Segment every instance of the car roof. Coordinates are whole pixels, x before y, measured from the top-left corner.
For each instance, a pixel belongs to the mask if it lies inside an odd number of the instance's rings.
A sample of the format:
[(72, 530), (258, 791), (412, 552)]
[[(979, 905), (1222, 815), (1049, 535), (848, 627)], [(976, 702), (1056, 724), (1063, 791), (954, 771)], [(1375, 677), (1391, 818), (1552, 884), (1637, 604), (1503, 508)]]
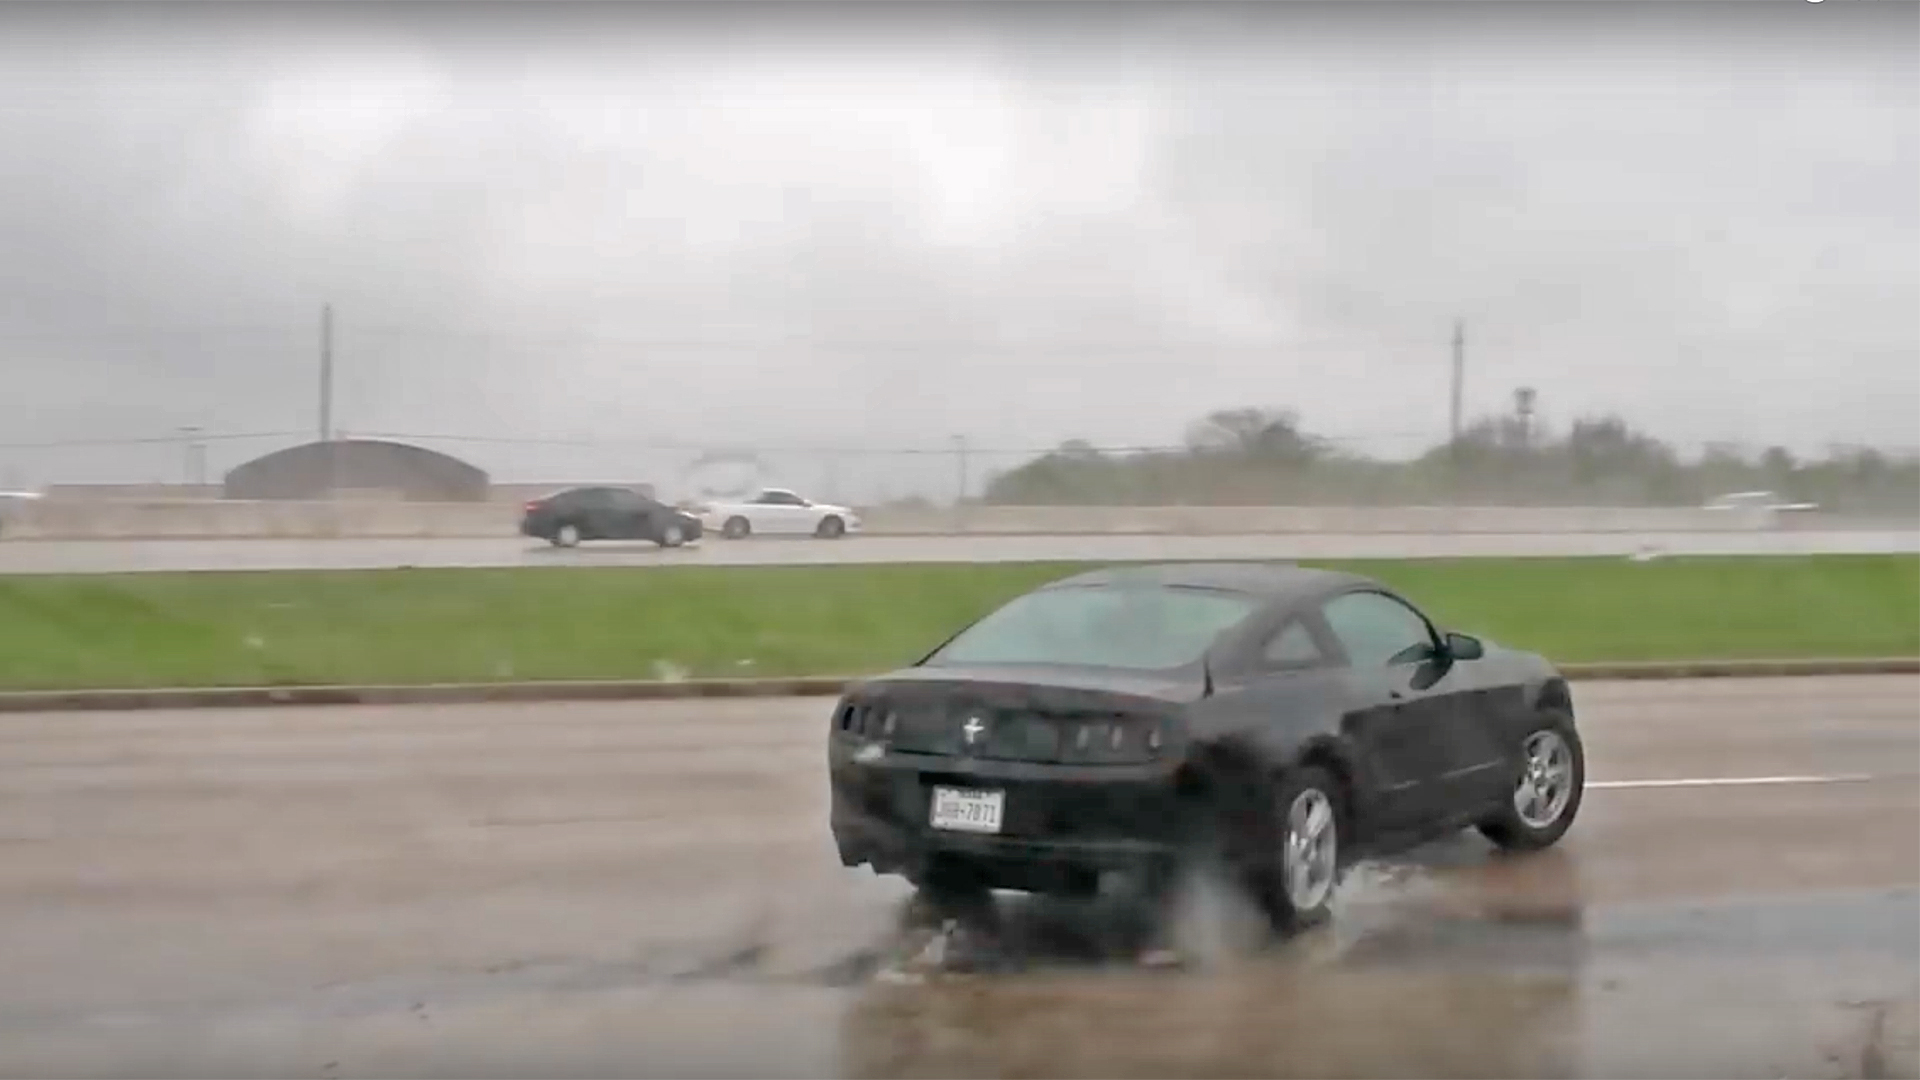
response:
[(1042, 588), (1100, 586), (1129, 584), (1218, 589), (1248, 594), (1269, 601), (1291, 600), (1356, 585), (1378, 585), (1370, 579), (1344, 572), (1302, 567), (1290, 563), (1234, 562), (1179, 562), (1103, 567), (1052, 582)]
[(564, 488), (549, 494), (546, 498), (557, 498), (563, 496), (602, 492), (621, 492), (638, 496), (644, 499), (653, 498), (646, 493), (633, 488), (612, 484), (593, 484)]

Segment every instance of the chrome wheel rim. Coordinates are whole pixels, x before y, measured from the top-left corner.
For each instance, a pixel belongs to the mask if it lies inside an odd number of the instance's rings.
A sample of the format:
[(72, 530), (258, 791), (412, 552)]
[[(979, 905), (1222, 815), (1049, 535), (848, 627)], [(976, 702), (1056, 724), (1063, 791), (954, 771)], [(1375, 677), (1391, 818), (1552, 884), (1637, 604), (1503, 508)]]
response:
[(663, 539), (667, 546), (679, 546), (683, 540), (683, 534), (681, 530), (678, 526), (669, 526), (665, 531)]
[(579, 533), (576, 527), (570, 525), (561, 527), (558, 536), (561, 546), (574, 546), (579, 541)]
[(1328, 795), (1310, 787), (1296, 796), (1287, 811), (1282, 857), (1282, 871), (1289, 902), (1296, 912), (1310, 911), (1325, 903), (1333, 888), (1337, 853), (1337, 821)]
[(1558, 821), (1570, 802), (1573, 788), (1573, 765), (1571, 748), (1557, 731), (1543, 730), (1534, 733), (1524, 742), (1522, 771), (1513, 796), (1515, 810), (1522, 822), (1532, 829), (1548, 828)]

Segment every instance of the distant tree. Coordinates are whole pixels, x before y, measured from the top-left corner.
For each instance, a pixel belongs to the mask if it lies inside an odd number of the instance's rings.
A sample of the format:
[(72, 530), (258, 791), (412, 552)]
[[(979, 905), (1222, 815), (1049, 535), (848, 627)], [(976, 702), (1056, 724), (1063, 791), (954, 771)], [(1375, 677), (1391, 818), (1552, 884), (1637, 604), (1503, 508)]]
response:
[(1327, 448), (1323, 441), (1306, 434), (1299, 428), (1297, 415), (1290, 411), (1253, 408), (1214, 411), (1189, 429), (1186, 442), (1192, 450), (1203, 453), (1226, 454), (1259, 461), (1298, 466), (1309, 465), (1327, 454)]
[(1099, 450), (1083, 439), (1072, 439), (1062, 443), (1053, 453), (1066, 460), (1081, 463), (1096, 462), (1102, 460), (1103, 456)]
[(1005, 504), (1154, 504), (1233, 505), (1303, 503), (1420, 502), (1443, 492), (1449, 498), (1491, 502), (1688, 505), (1722, 492), (1763, 488), (1835, 509), (1920, 511), (1920, 455), (1893, 456), (1871, 449), (1835, 446), (1821, 459), (1802, 462), (1781, 446), (1751, 456), (1737, 446), (1709, 445), (1691, 462), (1668, 444), (1613, 415), (1580, 417), (1557, 435), (1536, 422), (1533, 395), (1516, 393), (1511, 411), (1472, 419), (1456, 440), (1435, 445), (1411, 462), (1378, 460), (1334, 450), (1330, 443), (1305, 431), (1292, 411), (1251, 407), (1213, 411), (1190, 426), (1183, 448), (1168, 451), (1115, 453), (1078, 438), (989, 479), (984, 501)]

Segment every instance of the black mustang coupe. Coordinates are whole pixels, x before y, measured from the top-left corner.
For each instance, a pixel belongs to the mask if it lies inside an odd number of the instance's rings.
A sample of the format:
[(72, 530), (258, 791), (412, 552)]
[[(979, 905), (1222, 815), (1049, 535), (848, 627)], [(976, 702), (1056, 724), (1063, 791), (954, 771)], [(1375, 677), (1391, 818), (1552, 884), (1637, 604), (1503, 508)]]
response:
[(1102, 569), (1066, 578), (1016, 598), (958, 633), (915, 665), (856, 685), (838, 702), (829, 727), (831, 826), (843, 864), (905, 875), (934, 904), (970, 904), (996, 890), (1090, 893), (1108, 871), (1164, 884), (1201, 858), (1243, 886), (1282, 933), (1325, 918), (1340, 870), (1357, 858), (1387, 854), (1472, 826), (1506, 849), (1553, 845), (1573, 822), (1583, 797), (1584, 759), (1566, 680), (1543, 658), (1440, 629), (1407, 599), (1368, 578), (1283, 564), (1189, 564)]

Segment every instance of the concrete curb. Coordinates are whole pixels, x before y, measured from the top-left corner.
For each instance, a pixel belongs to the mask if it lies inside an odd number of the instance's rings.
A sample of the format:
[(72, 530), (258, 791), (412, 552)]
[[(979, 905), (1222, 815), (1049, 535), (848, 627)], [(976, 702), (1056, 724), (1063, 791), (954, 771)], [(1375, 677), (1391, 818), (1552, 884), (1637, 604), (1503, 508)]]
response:
[[(836, 695), (860, 677), (817, 677), (667, 681), (586, 681), (431, 684), (411, 686), (317, 686), (166, 688), (122, 690), (0, 692), (0, 713), (261, 707), (288, 705), (457, 704), (517, 702), (626, 701), (708, 698), (752, 698)], [(1574, 680), (1662, 680), (1843, 675), (1920, 674), (1920, 656), (1839, 660), (1778, 660), (1571, 664), (1561, 669)]]

